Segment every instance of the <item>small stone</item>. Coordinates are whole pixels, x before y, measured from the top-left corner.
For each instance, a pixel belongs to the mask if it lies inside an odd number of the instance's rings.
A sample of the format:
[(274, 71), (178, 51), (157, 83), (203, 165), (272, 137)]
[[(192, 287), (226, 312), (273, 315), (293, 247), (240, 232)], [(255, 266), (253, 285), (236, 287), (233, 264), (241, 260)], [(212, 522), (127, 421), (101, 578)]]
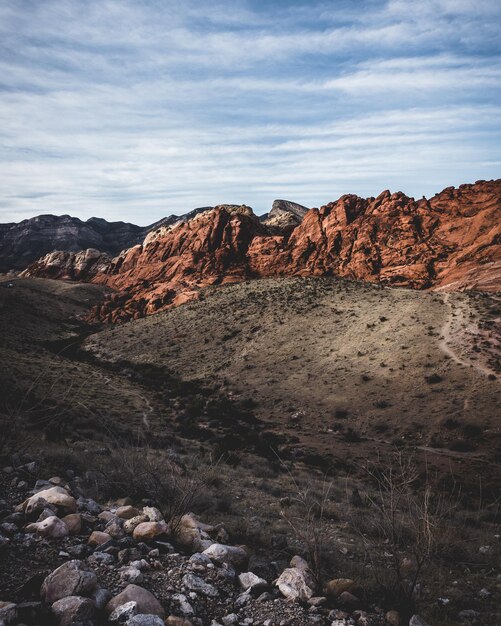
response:
[(146, 541), (151, 540), (161, 535), (166, 534), (167, 530), (167, 523), (163, 522), (143, 522), (139, 524), (134, 528), (133, 533), (133, 538), (137, 541)]
[(201, 578), (197, 576), (191, 574), (187, 574), (183, 576), (182, 582), (184, 586), (190, 590), (207, 596), (214, 597), (220, 595), (215, 587), (207, 583)]
[(238, 568), (244, 565), (247, 560), (247, 552), (242, 548), (234, 546), (230, 546), (214, 543), (202, 552), (213, 561), (220, 563), (227, 563)]
[(234, 614), (236, 613), (231, 613), (221, 619), (223, 625), (226, 626), (233, 626), (239, 623), (239, 620), (238, 615)]
[(239, 575), (238, 577), (240, 585), (244, 590), (251, 589), (255, 589), (268, 586), (267, 581), (251, 572), (247, 572)]
[(136, 615), (138, 612), (138, 606), (136, 601), (130, 601), (125, 603), (118, 606), (111, 613), (108, 618), (108, 621), (114, 623), (123, 624), (128, 623), (129, 619)]
[(158, 508), (150, 506), (144, 506), (142, 512), (142, 514), (146, 516), (150, 522), (160, 522), (164, 521), (164, 517)]
[(130, 505), (126, 505), (116, 509), (115, 514), (118, 517), (127, 520), (140, 515), (140, 512), (134, 507)]
[(122, 568), (120, 572), (120, 578), (125, 581), (131, 583), (137, 584), (142, 582), (144, 578), (140, 570), (133, 567)]
[(165, 622), (161, 618), (156, 615), (146, 614), (139, 614), (134, 616), (127, 622), (127, 626), (165, 626)]
[(121, 525), (115, 521), (110, 521), (106, 526), (104, 532), (108, 533), (113, 539), (119, 539), (124, 537), (124, 532)]
[(94, 565), (102, 564), (107, 565), (111, 565), (116, 561), (113, 555), (105, 552), (97, 551), (90, 555), (87, 560), (89, 564)]
[(149, 521), (145, 515), (139, 515), (125, 521), (123, 526), (123, 530), (128, 534), (132, 534), (135, 528), (140, 524)]
[(88, 545), (92, 547), (96, 547), (107, 543), (112, 541), (112, 537), (107, 533), (100, 531), (93, 531), (90, 536), (88, 540)]
[(194, 609), (188, 601), (186, 595), (179, 593), (175, 593), (177, 594), (173, 594), (172, 599), (174, 601), (179, 605), (179, 611), (184, 617), (188, 617), (194, 615)]
[(318, 607), (321, 606), (327, 602), (327, 598), (322, 596), (318, 596), (316, 597), (312, 597), (308, 600), (308, 604), (312, 606)]

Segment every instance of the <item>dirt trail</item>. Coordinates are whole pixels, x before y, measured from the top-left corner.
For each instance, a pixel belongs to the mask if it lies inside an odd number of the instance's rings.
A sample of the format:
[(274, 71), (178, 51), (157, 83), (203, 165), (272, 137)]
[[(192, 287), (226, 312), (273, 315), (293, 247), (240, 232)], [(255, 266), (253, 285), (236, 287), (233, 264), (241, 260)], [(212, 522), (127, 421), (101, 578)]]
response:
[(487, 376), (492, 375), (496, 375), (496, 372), (485, 365), (475, 360), (468, 360), (459, 355), (454, 349), (452, 343), (453, 334), (452, 331), (452, 326), (454, 319), (460, 324), (464, 321), (464, 310), (460, 307), (454, 307), (450, 297), (450, 292), (443, 295), (443, 302), (448, 306), (448, 316), (442, 327), (441, 332), (442, 338), (439, 343), (440, 349), (447, 355), (457, 363), (466, 367), (473, 368), (483, 375)]

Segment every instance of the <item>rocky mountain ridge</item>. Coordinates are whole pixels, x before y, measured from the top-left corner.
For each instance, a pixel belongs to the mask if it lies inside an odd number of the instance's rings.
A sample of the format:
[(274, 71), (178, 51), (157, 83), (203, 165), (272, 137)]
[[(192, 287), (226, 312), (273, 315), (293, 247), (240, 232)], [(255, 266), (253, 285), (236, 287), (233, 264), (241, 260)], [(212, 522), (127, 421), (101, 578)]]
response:
[(212, 209), (214, 207), (200, 207), (182, 215), (171, 215), (145, 227), (120, 221), (111, 223), (102, 218), (92, 217), (85, 221), (68, 215), (57, 216), (49, 214), (36, 216), (17, 223), (8, 223), (0, 224), (0, 273), (12, 270), (24, 270), (29, 264), (46, 255), (50, 255), (55, 252), (76, 253), (76, 257), (66, 254), (63, 258), (67, 260), (74, 258), (76, 263), (81, 263), (82, 251), (90, 249), (112, 257), (118, 254), (125, 249), (142, 242), (148, 235), (160, 232), (179, 222), (192, 219), (199, 214)]
[[(278, 232), (261, 220), (246, 206), (238, 207), (221, 205), (178, 224), (175, 228), (161, 228), (158, 235), (122, 252), (109, 263), (104, 259), (73, 271), (73, 257), (52, 255), (41, 259), (29, 267), (24, 275), (69, 278), (79, 275), (82, 279), (105, 285), (116, 291), (93, 313), (97, 319), (115, 322), (147, 315), (198, 296), (200, 289), (211, 285), (262, 277), (298, 275), (321, 276), (335, 275), (393, 286), (421, 289), (429, 288), (450, 290), (471, 289), (494, 291), (498, 289), (501, 272), (501, 179), (447, 188), (430, 199), (415, 200), (400, 192), (383, 191), (377, 198), (346, 195), (327, 205), (309, 210), (296, 228)], [(279, 217), (283, 207), (278, 206), (273, 217)]]

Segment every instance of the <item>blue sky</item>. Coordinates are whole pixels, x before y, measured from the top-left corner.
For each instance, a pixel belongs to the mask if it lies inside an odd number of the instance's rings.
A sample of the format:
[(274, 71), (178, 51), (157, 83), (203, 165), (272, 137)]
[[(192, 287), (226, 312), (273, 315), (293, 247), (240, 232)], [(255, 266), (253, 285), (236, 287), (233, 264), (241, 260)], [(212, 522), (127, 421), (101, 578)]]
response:
[(494, 0), (332, 0), (328, 2), (281, 0), (218, 1), (122, 0), (7, 0), (0, 5), (0, 221), (15, 221), (41, 213), (67, 213), (84, 218), (94, 215), (146, 224), (168, 214), (225, 202), (250, 204), (259, 214), (267, 210), (275, 197), (288, 199), (316, 207), (349, 192), (372, 196), (387, 188), (418, 197), (433, 194), (446, 186), (501, 176), (501, 2)]

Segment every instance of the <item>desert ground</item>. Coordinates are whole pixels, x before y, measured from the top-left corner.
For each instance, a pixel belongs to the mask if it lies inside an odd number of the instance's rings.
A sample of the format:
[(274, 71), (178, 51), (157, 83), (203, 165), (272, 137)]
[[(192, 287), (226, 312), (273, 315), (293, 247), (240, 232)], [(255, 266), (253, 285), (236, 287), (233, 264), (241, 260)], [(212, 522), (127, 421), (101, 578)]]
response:
[[(175, 461), (189, 477), (211, 472), (212, 477), (190, 505), (206, 520), (225, 524), (233, 542), (252, 546), (255, 571), (272, 580), (295, 552), (308, 553), (304, 532), (322, 549), (322, 567), (328, 576), (346, 576), (361, 582), (357, 591), (366, 603), (395, 607), (395, 598), (383, 596), (372, 566), (385, 560), (384, 551), (368, 562), (367, 538), (371, 537), (376, 474), (398, 459), (417, 463), (416, 484), (432, 483), (448, 497), (446, 524), (436, 542), (433, 563), (427, 567), (418, 604), (420, 612), (434, 624), (456, 624), (459, 610), (477, 610), (483, 624), (497, 624), (500, 504), (499, 481), (501, 458), (499, 416), (499, 297), (494, 294), (417, 292), (330, 278), (287, 278), (256, 281), (206, 289), (199, 300), (144, 319), (112, 327), (88, 326), (84, 314), (104, 296), (102, 287), (41, 279), (15, 279), (0, 284), (1, 374), (4, 453), (12, 448), (39, 455), (46, 472), (58, 474), (70, 468), (83, 475), (111, 462), (123, 478), (106, 485), (105, 496), (132, 495), (133, 483), (124, 485), (123, 477), (139, 458), (152, 459), (157, 470)], [(11, 597), (32, 566), (24, 557), (0, 565), (1, 591)], [(61, 557), (52, 549), (37, 556), (39, 564), (57, 566)], [(1, 479), (3, 492), (12, 494), (7, 477)], [(489, 589), (489, 596), (478, 596), (481, 589)], [(321, 513), (310, 506), (320, 501)]]

